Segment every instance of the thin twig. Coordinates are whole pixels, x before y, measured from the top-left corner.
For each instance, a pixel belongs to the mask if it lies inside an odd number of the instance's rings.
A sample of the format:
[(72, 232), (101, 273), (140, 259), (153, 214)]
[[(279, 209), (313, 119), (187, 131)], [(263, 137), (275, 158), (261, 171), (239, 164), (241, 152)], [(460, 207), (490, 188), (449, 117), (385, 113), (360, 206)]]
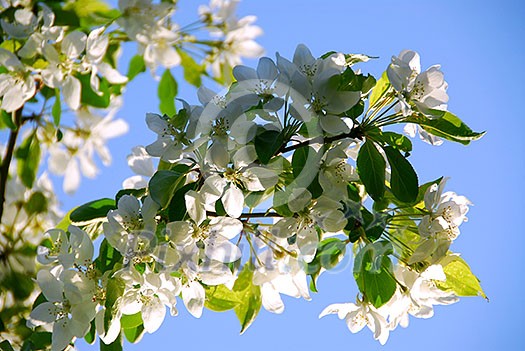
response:
[[(274, 217), (283, 217), (283, 216), (277, 213), (273, 212), (256, 212), (252, 213), (243, 213), (238, 217), (243, 218), (255, 218)], [(206, 212), (207, 216), (212, 216), (216, 217), (220, 215), (215, 212), (209, 211)]]
[(328, 144), (332, 142), (348, 138), (356, 138), (360, 139), (363, 135), (362, 129), (358, 126), (354, 128), (348, 133), (345, 133), (338, 135), (330, 137), (322, 137), (322, 136), (311, 139), (289, 146), (282, 147), (277, 154), (283, 154), (290, 151), (312, 144), (319, 143)]

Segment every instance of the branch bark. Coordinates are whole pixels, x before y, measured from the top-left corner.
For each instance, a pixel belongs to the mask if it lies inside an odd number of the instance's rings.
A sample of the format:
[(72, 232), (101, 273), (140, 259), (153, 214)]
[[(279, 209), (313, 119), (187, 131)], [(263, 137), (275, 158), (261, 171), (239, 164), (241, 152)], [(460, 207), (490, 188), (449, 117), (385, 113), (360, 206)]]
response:
[[(279, 214), (274, 212), (254, 212), (252, 213), (242, 213), (239, 218), (260, 218), (277, 217), (281, 217), (283, 216)], [(215, 212), (207, 211), (207, 216), (220, 216)]]
[(329, 144), (329, 143), (347, 138), (354, 138), (361, 139), (363, 136), (363, 132), (359, 125), (352, 129), (349, 133), (344, 133), (339, 135), (328, 137), (324, 137), (322, 136), (311, 139), (289, 146), (284, 146), (279, 150), (277, 154), (282, 154), (291, 151), (295, 150), (302, 147), (317, 143)]
[(0, 222), (3, 216), (4, 208), (6, 187), (7, 185), (7, 180), (9, 176), (9, 170), (12, 160), (21, 123), (21, 117), (22, 109), (15, 111), (15, 122), (16, 129), (10, 131), (9, 138), (7, 146), (5, 155), (2, 160), (0, 167)]

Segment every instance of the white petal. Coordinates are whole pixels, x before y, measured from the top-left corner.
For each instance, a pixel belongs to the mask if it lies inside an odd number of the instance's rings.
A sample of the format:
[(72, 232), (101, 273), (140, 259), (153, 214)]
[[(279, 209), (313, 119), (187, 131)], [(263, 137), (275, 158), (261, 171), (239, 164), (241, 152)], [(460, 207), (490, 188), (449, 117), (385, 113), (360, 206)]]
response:
[(87, 38), (86, 49), (86, 56), (90, 62), (97, 62), (101, 60), (105, 54), (109, 43), (109, 39), (107, 35), (101, 35), (104, 31), (106, 27), (99, 27), (99, 28), (92, 30), (89, 34)]
[(305, 208), (312, 200), (312, 194), (307, 189), (303, 188), (298, 188), (293, 190), (291, 195), (289, 197), (287, 204), (289, 208), (292, 212), (299, 212)]
[(237, 236), (241, 232), (243, 228), (242, 222), (237, 219), (228, 217), (213, 217), (209, 224), (210, 228), (210, 232), (214, 234), (218, 234), (230, 240)]
[(86, 46), (87, 35), (85, 33), (78, 31), (73, 31), (64, 38), (62, 42), (62, 52), (70, 59), (74, 59), (80, 56), (80, 55), (84, 50)]
[(97, 65), (99, 72), (112, 84), (123, 84), (127, 82), (129, 78), (123, 75), (115, 69), (108, 64), (104, 62), (101, 62), (101, 63)]
[(158, 297), (152, 297), (152, 300), (148, 303), (144, 304), (141, 310), (144, 324), (144, 328), (148, 333), (152, 333), (156, 331), (160, 327), (164, 320), (166, 313), (166, 308), (163, 304)]
[(230, 183), (230, 187), (225, 191), (223, 197), (222, 195), (222, 200), (226, 213), (230, 216), (234, 218), (238, 218), (242, 213), (244, 205), (244, 196), (242, 191), (237, 187)]
[(205, 245), (205, 253), (208, 258), (221, 262), (226, 263), (234, 262), (238, 260), (242, 257), (242, 252), (239, 247), (235, 245), (229, 241), (225, 241), (214, 237), (211, 237), (206, 240)]
[(332, 115), (327, 115), (325, 116), (321, 116), (319, 121), (321, 126), (323, 130), (331, 134), (337, 135), (350, 132), (348, 125), (338, 116)]
[(21, 107), (25, 102), (23, 94), (19, 86), (15, 85), (8, 89), (5, 95), (3, 96), (1, 108), (7, 112), (11, 112), (15, 111)]
[(214, 175), (207, 178), (206, 179), (200, 191), (202, 195), (203, 199), (206, 204), (214, 204), (221, 196), (228, 182), (223, 178), (217, 175)]
[(246, 66), (240, 65), (233, 67), (233, 75), (238, 81), (249, 80), (255, 80), (259, 77), (257, 77), (257, 72), (252, 68)]
[(122, 184), (122, 188), (125, 189), (140, 189), (145, 188), (148, 186), (149, 180), (139, 175), (135, 175), (125, 179)]
[(72, 340), (73, 336), (70, 329), (66, 326), (66, 322), (67, 318), (62, 318), (61, 320), (56, 322), (53, 326), (52, 339), (52, 351), (61, 351), (67, 347)]
[(260, 79), (264, 79), (272, 81), (276, 79), (278, 74), (277, 66), (275, 64), (271, 59), (267, 57), (262, 57), (259, 61), (257, 68), (257, 74)]
[(199, 193), (191, 190), (186, 193), (184, 197), (186, 206), (188, 213), (195, 223), (199, 225), (203, 222), (206, 217), (206, 212), (203, 205), (203, 200)]
[(68, 106), (74, 110), (77, 110), (80, 106), (81, 89), (81, 85), (80, 81), (76, 78), (68, 74), (64, 82), (63, 89), (64, 99)]
[(59, 302), (63, 300), (64, 283), (62, 282), (49, 271), (44, 269), (37, 272), (37, 282), (47, 300), (51, 302)]
[(267, 311), (278, 314), (282, 313), (284, 310), (284, 304), (282, 300), (278, 291), (273, 287), (271, 283), (262, 284), (261, 288), (262, 302), (263, 306)]
[(156, 133), (160, 135), (167, 133), (168, 129), (168, 125), (167, 123), (160, 115), (152, 113), (147, 113), (146, 116), (146, 122), (149, 129)]
[(96, 327), (97, 333), (102, 341), (107, 345), (111, 344), (117, 338), (120, 333), (121, 329), (120, 316), (111, 319), (107, 332), (104, 328), (104, 319), (105, 309), (101, 309), (97, 314), (95, 320)]
[(208, 150), (207, 157), (210, 161), (210, 163), (218, 167), (219, 168), (223, 169), (227, 168), (228, 164), (229, 164), (230, 160), (229, 154), (225, 146), (219, 141), (215, 141)]
[(200, 283), (193, 281), (187, 285), (182, 287), (182, 298), (185, 305), (187, 309), (194, 317), (199, 318), (201, 317), (203, 308), (204, 307), (205, 293), (204, 289)]
[(317, 232), (313, 227), (308, 226), (300, 229), (297, 235), (297, 244), (300, 250), (302, 258), (307, 263), (312, 261), (315, 256), (319, 239)]
[(16, 55), (9, 51), (3, 48), (0, 48), (0, 63), (8, 69), (11, 70), (21, 70), (25, 68), (24, 66), (17, 57)]
[(45, 302), (40, 304), (31, 311), (30, 315), (28, 320), (32, 326), (39, 326), (49, 324), (54, 322), (56, 318), (56, 306), (51, 302)]

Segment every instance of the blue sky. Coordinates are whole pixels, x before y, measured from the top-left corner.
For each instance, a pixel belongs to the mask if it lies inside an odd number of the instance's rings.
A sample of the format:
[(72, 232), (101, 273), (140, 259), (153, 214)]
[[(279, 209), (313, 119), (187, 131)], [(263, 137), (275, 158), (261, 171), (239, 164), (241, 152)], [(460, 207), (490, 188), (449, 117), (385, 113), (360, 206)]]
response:
[[(523, 94), (525, 51), (525, 5), (518, 1), (318, 1), (295, 0), (267, 1), (244, 0), (239, 9), (241, 14), (255, 14), (265, 33), (259, 40), (271, 58), (277, 52), (286, 57), (292, 57), (296, 44), (305, 43), (316, 56), (332, 50), (350, 53), (364, 53), (381, 58), (360, 67), (378, 77), (388, 64), (391, 56), (406, 48), (419, 51), (424, 68), (439, 63), (449, 84), (450, 109), (475, 130), (488, 130), (485, 137), (467, 147), (449, 143), (434, 148), (415, 140), (411, 160), (422, 182), (449, 175), (448, 189), (466, 196), (474, 203), (453, 250), (461, 253), (481, 280), (490, 303), (478, 298), (464, 298), (453, 306), (437, 306), (434, 318), (424, 320), (412, 318), (408, 329), (399, 328), (392, 333), (386, 346), (381, 347), (367, 330), (355, 335), (350, 333), (343, 322), (333, 316), (318, 320), (318, 313), (329, 303), (353, 301), (357, 293), (350, 269), (336, 274), (325, 274), (319, 281), (320, 292), (310, 302), (285, 298), (286, 309), (283, 315), (273, 315), (264, 311), (244, 335), (238, 336), (239, 327), (233, 312), (217, 313), (206, 311), (200, 320), (186, 313), (181, 301), (179, 317), (169, 318), (155, 334), (145, 336), (138, 345), (126, 345), (128, 350), (163, 348), (171, 344), (178, 349), (192, 348), (222, 350), (260, 350), (339, 349), (428, 350), (520, 350), (525, 348), (524, 317), (525, 308), (523, 262), (524, 233), (521, 221), (524, 217), (522, 203), (524, 193), (521, 182), (525, 180)], [(145, 112), (157, 112), (156, 87), (149, 74), (144, 74), (128, 86), (124, 107), (117, 115), (129, 121), (131, 129), (128, 135), (110, 143), (114, 158), (112, 167), (103, 169), (98, 180), (84, 180), (78, 193), (72, 197), (61, 196), (66, 208), (100, 197), (112, 197), (125, 177), (131, 175), (124, 159), (133, 145), (150, 143), (156, 136), (145, 127)], [(179, 92), (181, 97), (195, 102), (195, 90), (180, 81)], [(179, 21), (185, 23), (194, 18), (193, 8), (186, 8), (182, 0)], [(80, 343), (80, 350), (91, 349)]]

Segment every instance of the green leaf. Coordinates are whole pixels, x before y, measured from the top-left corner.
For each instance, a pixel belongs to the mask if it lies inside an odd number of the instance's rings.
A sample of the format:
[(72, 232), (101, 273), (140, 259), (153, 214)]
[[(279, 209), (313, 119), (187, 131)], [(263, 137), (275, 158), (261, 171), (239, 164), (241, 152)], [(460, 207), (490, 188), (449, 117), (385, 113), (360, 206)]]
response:
[(146, 68), (144, 60), (142, 55), (137, 55), (133, 56), (129, 63), (129, 67), (128, 69), (127, 76), (130, 81), (135, 78), (135, 77), (141, 73), (146, 71)]
[(142, 324), (143, 324), (142, 315), (141, 317), (141, 312), (138, 312), (132, 315), (127, 315), (123, 314), (120, 320), (122, 328), (127, 329), (134, 328)]
[(287, 204), (290, 194), (289, 192), (285, 191), (275, 191), (273, 198), (273, 204), (272, 208), (279, 214), (283, 216), (288, 217), (293, 216), (294, 214), (289, 208)]
[(252, 263), (248, 262), (243, 268), (235, 282), (232, 291), (223, 285), (206, 287), (206, 294), (205, 307), (214, 311), (221, 312), (233, 309), (241, 324), (241, 335), (253, 323), (262, 305), (262, 299), (259, 285), (253, 285), (253, 274), (254, 268)]
[(106, 344), (101, 340), (100, 341), (100, 351), (122, 351), (123, 349), (123, 345), (122, 336), (120, 333), (119, 335), (115, 341), (108, 345)]
[(406, 121), (410, 123), (415, 123), (420, 125), (429, 133), (448, 140), (458, 142), (467, 146), (472, 141), (479, 139), (486, 133), (484, 132), (475, 132), (473, 131), (455, 115), (449, 112), (441, 112), (444, 114), (440, 117), (435, 119), (430, 119), (422, 115), (414, 115), (407, 118)]
[(109, 211), (117, 208), (114, 200), (109, 198), (104, 198), (92, 201), (78, 207), (73, 211), (71, 213), (69, 217), (71, 221), (77, 223), (90, 221), (95, 219), (102, 218), (106, 217)]
[(0, 117), (0, 130), (5, 128), (6, 127), (7, 127), (12, 130), (16, 130), (16, 126), (13, 121), (12, 116), (11, 114), (3, 110), (1, 110)]
[(254, 140), (254, 144), (255, 148), (259, 161), (263, 164), (268, 164), (271, 159), (277, 152), (282, 146), (284, 141), (284, 137), (282, 133), (278, 131), (272, 130), (266, 130), (256, 136)]
[(422, 206), (423, 209), (424, 207), (424, 196), (426, 192), (433, 184), (437, 184), (438, 185), (443, 179), (443, 177), (441, 177), (437, 179), (426, 183), (420, 186), (418, 191), (418, 195), (416, 199), (413, 203), (414, 206), (418, 206), (420, 203)]
[(33, 345), (33, 349), (36, 350), (46, 350), (51, 344), (52, 340), (52, 336), (51, 332), (33, 332), (29, 338)]
[(346, 250), (346, 243), (337, 238), (327, 238), (319, 243), (316, 254), (313, 260), (307, 264), (305, 271), (306, 274), (313, 275), (320, 272), (321, 268), (324, 268), (328, 270), (333, 268), (341, 261), (345, 254)]
[(318, 167), (304, 167), (308, 164), (319, 164), (323, 155), (322, 152), (317, 152), (311, 147), (302, 147), (295, 150), (291, 161), (293, 173), (297, 187), (303, 187), (308, 189), (312, 195), (312, 198), (318, 198), (322, 193), (322, 189), (319, 183), (318, 176)]
[(81, 103), (87, 105), (99, 108), (107, 108), (110, 103), (110, 93), (107, 80), (101, 77), (100, 80), (99, 91), (102, 93), (99, 95), (92, 90), (90, 82), (90, 74), (85, 75), (76, 75), (76, 79), (77, 77), (81, 83)]
[(4, 341), (0, 342), (0, 350), (5, 351), (15, 351), (8, 340), (2, 340)]
[(118, 298), (124, 293), (125, 287), (125, 283), (122, 279), (113, 277), (108, 280), (106, 288), (106, 295), (104, 317), (104, 329), (108, 331), (110, 321), (112, 320), (114, 315), (113, 310), (114, 305)]
[(385, 212), (371, 212), (363, 206), (361, 212), (362, 218), (364, 223), (360, 223), (365, 232), (367, 239), (371, 241), (374, 241), (379, 239), (385, 230), (389, 219), (392, 216)]
[(99, 255), (94, 262), (98, 270), (102, 273), (113, 270), (116, 264), (122, 261), (122, 255), (108, 243), (105, 238), (101, 243), (99, 251)]
[(443, 290), (452, 290), (457, 296), (480, 296), (486, 299), (488, 299), (484, 292), (477, 277), (472, 272), (468, 264), (460, 257), (456, 255), (451, 255), (444, 258), (440, 263), (443, 267), (444, 272), (446, 277), (446, 281), (435, 281), (437, 287)]
[(386, 93), (390, 87), (391, 86), (387, 76), (386, 71), (385, 71), (377, 82), (370, 95), (369, 102), (369, 106), (371, 107), (375, 105)]
[(213, 311), (220, 312), (230, 310), (234, 308), (242, 302), (238, 297), (236, 292), (229, 289), (223, 285), (216, 286), (210, 286), (205, 288), (206, 294), (205, 307)]
[(177, 129), (182, 130), (184, 129), (190, 117), (190, 115), (187, 110), (183, 108), (184, 109), (181, 109), (174, 115), (170, 118), (170, 122), (173, 127)]
[(66, 231), (68, 230), (69, 225), (73, 224), (72, 223), (70, 219), (70, 214), (77, 208), (74, 208), (69, 211), (55, 227), (56, 229), (60, 229)]
[(43, 193), (39, 191), (35, 191), (37, 192), (32, 193), (28, 200), (27, 201), (24, 205), (24, 207), (28, 215), (37, 214), (39, 214), (47, 211), (47, 207), (48, 203), (47, 199)]
[(358, 117), (363, 113), (364, 109), (364, 104), (363, 100), (360, 100), (358, 103), (351, 108), (345, 112), (346, 116), (354, 119)]
[(156, 172), (150, 180), (148, 186), (150, 195), (155, 202), (161, 206), (161, 208), (165, 208), (170, 202), (176, 190), (183, 186), (185, 181), (185, 174), (176, 171), (170, 170), (161, 170)]
[(4, 40), (0, 45), (0, 47), (14, 53), (19, 50), (22, 46), (22, 44), (20, 41), (13, 39), (7, 39), (9, 40)]
[(396, 149), (408, 153), (412, 152), (412, 143), (409, 138), (403, 135), (393, 132), (381, 132), (380, 137), (382, 141)]
[(203, 65), (198, 64), (189, 54), (182, 50), (177, 50), (181, 58), (181, 65), (184, 71), (184, 79), (189, 83), (199, 88), (202, 84), (201, 75), (205, 74), (205, 70)]
[(40, 145), (35, 133), (31, 133), (22, 143), (16, 152), (15, 155), (18, 160), (17, 164), (18, 174), (23, 184), (28, 188), (32, 188), (34, 182), (36, 178), (37, 173), (41, 154)]
[(187, 210), (184, 195), (190, 190), (196, 190), (198, 186), (198, 183), (194, 182), (185, 185), (179, 189), (175, 191), (173, 196), (168, 207), (168, 218), (170, 222), (175, 221), (179, 221), (183, 220), (187, 213)]
[(165, 114), (171, 117), (176, 114), (175, 102), (175, 98), (177, 94), (178, 90), (177, 83), (173, 77), (170, 70), (166, 69), (162, 76), (158, 86), (158, 95), (160, 102), (159, 109), (162, 114)]
[(55, 100), (52, 109), (52, 115), (55, 126), (59, 126), (61, 118), (61, 106), (60, 91), (57, 87), (55, 90)]
[(76, 16), (76, 20), (79, 23), (73, 26), (76, 27), (80, 27), (88, 30), (95, 26), (106, 25), (112, 20), (116, 18), (120, 15), (120, 12), (116, 9), (111, 8), (106, 2), (99, 0), (75, 0), (77, 1), (68, 2), (64, 5), (62, 5), (64, 10), (67, 10)]
[(141, 324), (137, 326), (136, 327), (123, 329), (124, 335), (126, 339), (127, 340), (131, 343), (136, 343), (141, 340), (141, 338), (145, 331), (144, 328), (143, 324)]
[(417, 175), (413, 168), (407, 159), (402, 156), (400, 152), (391, 146), (383, 147), (391, 168), (391, 186), (392, 192), (396, 198), (405, 203), (412, 203), (417, 199), (419, 188)]
[(39, 293), (32, 306), (33, 311), (38, 305), (39, 305), (45, 302), (47, 302), (47, 300), (43, 294), (44, 293)]
[(360, 238), (366, 238), (372, 242), (377, 240), (381, 237), (385, 230), (388, 222), (391, 217), (392, 216), (385, 212), (371, 212), (359, 202), (354, 201), (345, 203), (345, 216), (348, 220), (347, 224), (344, 229), (344, 232), (348, 235), (350, 242), (355, 242)]
[(354, 269), (354, 277), (361, 292), (367, 301), (373, 304), (377, 309), (390, 300), (397, 288), (397, 284), (393, 277), (392, 262), (388, 256), (392, 251), (392, 247), (391, 243), (385, 241), (382, 241), (369, 244), (359, 251), (355, 258)]
[(259, 285), (253, 285), (253, 278), (254, 268), (252, 263), (248, 262), (243, 268), (234, 284), (232, 291), (234, 291), (241, 303), (234, 307), (234, 310), (240, 322), (241, 326), (240, 334), (243, 334), (246, 330), (254, 321), (262, 305), (262, 299)]
[(91, 322), (90, 330), (88, 332), (84, 337), (85, 341), (89, 344), (94, 344), (94, 343), (96, 340), (96, 327), (94, 318)]
[(373, 142), (367, 139), (366, 141), (359, 150), (357, 161), (357, 168), (359, 176), (365, 187), (368, 193), (375, 201), (379, 201), (384, 196), (385, 188), (385, 175), (386, 163), (383, 157), (377, 149)]

